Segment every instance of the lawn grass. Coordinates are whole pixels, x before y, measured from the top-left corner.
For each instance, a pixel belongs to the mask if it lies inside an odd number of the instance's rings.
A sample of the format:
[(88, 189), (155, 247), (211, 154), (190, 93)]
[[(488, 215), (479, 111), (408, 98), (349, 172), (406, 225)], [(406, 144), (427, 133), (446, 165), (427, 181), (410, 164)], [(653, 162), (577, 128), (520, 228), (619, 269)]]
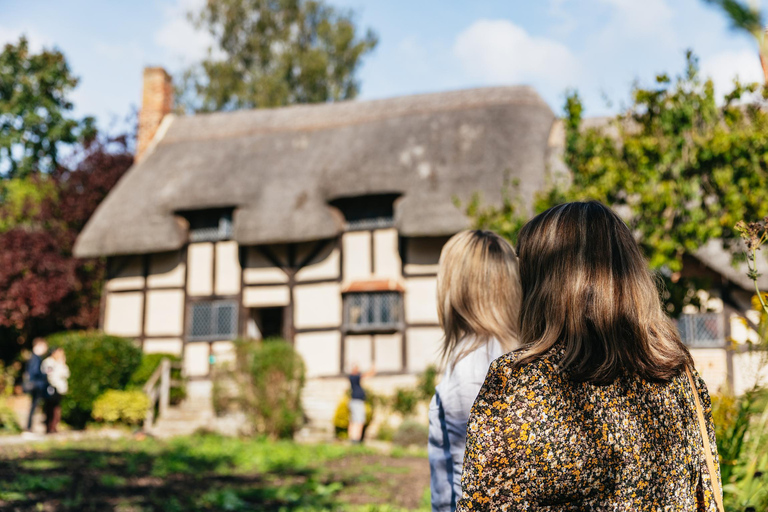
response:
[(254, 439), (245, 440), (208, 435), (199, 435), (166, 441), (147, 439), (100, 440), (41, 444), (24, 447), (4, 448), (0, 454), (0, 509), (21, 511), (117, 511), (124, 512), (165, 511), (287, 511), (339, 510), (356, 511), (429, 510), (429, 467), (423, 453), (398, 453), (394, 456), (380, 454), (364, 447), (335, 444), (310, 445)]

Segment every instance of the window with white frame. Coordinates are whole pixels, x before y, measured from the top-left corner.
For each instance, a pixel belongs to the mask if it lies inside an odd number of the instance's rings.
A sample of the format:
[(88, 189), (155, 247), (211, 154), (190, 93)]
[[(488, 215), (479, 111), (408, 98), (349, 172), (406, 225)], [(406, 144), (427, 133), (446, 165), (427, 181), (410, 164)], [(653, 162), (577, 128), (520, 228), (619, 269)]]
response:
[(236, 300), (215, 300), (213, 301), (194, 301), (190, 306), (188, 338), (191, 341), (216, 341), (231, 340), (237, 337), (238, 331), (238, 305)]
[(402, 328), (402, 296), (401, 292), (384, 291), (380, 292), (360, 292), (348, 293), (344, 295), (344, 307), (345, 329), (349, 331), (363, 332), (368, 331), (375, 331), (396, 330)]

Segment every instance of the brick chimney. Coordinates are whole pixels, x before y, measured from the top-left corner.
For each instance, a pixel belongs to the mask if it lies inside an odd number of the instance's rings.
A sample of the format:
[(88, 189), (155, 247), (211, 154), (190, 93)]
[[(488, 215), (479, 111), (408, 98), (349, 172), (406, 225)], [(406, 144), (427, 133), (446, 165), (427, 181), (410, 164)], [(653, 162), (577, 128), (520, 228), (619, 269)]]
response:
[(146, 67), (143, 73), (143, 93), (141, 110), (139, 114), (139, 122), (137, 138), (136, 160), (139, 161), (149, 146), (159, 127), (164, 117), (171, 112), (173, 101), (173, 88), (170, 75), (161, 67)]

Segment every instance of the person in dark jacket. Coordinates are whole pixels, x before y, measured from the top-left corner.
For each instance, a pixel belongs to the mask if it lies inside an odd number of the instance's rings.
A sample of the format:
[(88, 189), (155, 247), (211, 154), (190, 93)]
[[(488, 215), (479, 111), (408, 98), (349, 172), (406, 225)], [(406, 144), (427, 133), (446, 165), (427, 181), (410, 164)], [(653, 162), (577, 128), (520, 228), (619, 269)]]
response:
[(47, 376), (42, 371), (41, 367), (43, 358), (48, 353), (48, 345), (45, 339), (41, 338), (36, 338), (33, 342), (33, 347), (32, 354), (27, 364), (26, 371), (28, 382), (28, 391), (31, 397), (31, 405), (27, 425), (27, 431), (31, 432), (33, 425), (33, 416), (38, 405), (45, 397), (48, 384)]
[(365, 405), (366, 395), (364, 390), (361, 385), (361, 380), (373, 376), (376, 370), (372, 367), (367, 373), (361, 375), (358, 365), (354, 364), (349, 378), (351, 387), (351, 397), (349, 403), (349, 419), (348, 432), (350, 441), (357, 443), (361, 443), (366, 416)]

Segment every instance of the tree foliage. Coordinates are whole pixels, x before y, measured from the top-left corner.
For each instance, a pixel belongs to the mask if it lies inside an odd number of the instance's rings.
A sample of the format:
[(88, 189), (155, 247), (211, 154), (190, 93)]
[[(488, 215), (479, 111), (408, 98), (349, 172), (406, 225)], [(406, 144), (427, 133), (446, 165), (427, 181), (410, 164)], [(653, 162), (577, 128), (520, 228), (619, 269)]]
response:
[[(566, 144), (564, 158), (571, 172), (571, 184), (555, 186), (540, 193), (534, 202), (534, 212), (538, 213), (553, 205), (568, 201), (597, 199), (617, 209), (636, 235), (653, 268), (662, 270), (675, 281), (686, 257), (710, 241), (716, 241), (736, 255), (740, 254), (739, 235), (732, 227), (741, 219), (763, 218), (768, 212), (768, 114), (762, 101), (754, 100), (758, 86), (735, 83), (734, 88), (718, 106), (711, 81), (700, 79), (696, 58), (689, 52), (685, 72), (673, 80), (666, 75), (657, 76), (653, 87), (635, 87), (629, 109), (600, 126), (584, 127), (583, 108), (577, 92), (568, 93), (565, 109)], [(508, 201), (500, 209), (471, 205), (467, 209), (478, 227), (501, 228), (507, 238), (513, 239), (527, 214), (516, 201)], [(680, 282), (689, 289), (676, 288), (678, 302), (692, 298), (691, 291), (698, 283)]]
[(274, 107), (298, 103), (316, 103), (354, 98), (360, 87), (355, 75), (363, 57), (375, 47), (378, 37), (370, 30), (360, 37), (351, 13), (339, 11), (321, 1), (299, 0), (209, 0), (199, 13), (192, 16), (195, 23), (213, 36), (215, 43), (204, 62), (187, 71), (182, 89), (184, 107), (196, 111), (211, 111)]
[(67, 116), (74, 107), (66, 96), (77, 86), (78, 79), (73, 76), (62, 53), (56, 50), (44, 50), (37, 54), (30, 53), (28, 41), (23, 37), (15, 44), (6, 44), (0, 55), (0, 177), (25, 177), (32, 173), (53, 171), (60, 163), (62, 146), (72, 146), (82, 140), (95, 136), (94, 120), (88, 117), (78, 121)]
[(582, 129), (582, 106), (576, 93), (569, 95), (566, 106), (566, 162), (573, 174), (573, 184), (563, 195), (564, 200), (597, 198), (620, 210), (645, 250), (653, 267), (681, 271), (685, 253), (691, 254), (711, 240), (721, 240), (726, 249), (735, 250), (741, 237), (732, 227), (743, 218), (763, 218), (768, 212), (768, 114), (760, 103), (743, 103), (747, 95), (756, 91), (756, 86), (736, 84), (720, 107), (716, 103), (712, 82), (700, 80), (696, 59), (689, 52), (686, 71), (673, 82), (665, 75), (658, 76), (654, 88), (637, 88), (633, 94), (634, 101), (628, 112), (619, 116), (607, 127)]
[(64, 329), (93, 328), (98, 324), (99, 300), (104, 274), (104, 262), (100, 260), (85, 260), (73, 258), (72, 251), (76, 237), (100, 202), (133, 162), (124, 138), (96, 141), (80, 155), (78, 166), (71, 170), (60, 168), (48, 175), (27, 177), (20, 189), (47, 190), (45, 194), (19, 194), (28, 198), (24, 203), (8, 202), (0, 204), (0, 257), (0, 287), (3, 291), (0, 301), (0, 339), (5, 357), (13, 355), (18, 348), (16, 341), (24, 343), (34, 337)]

